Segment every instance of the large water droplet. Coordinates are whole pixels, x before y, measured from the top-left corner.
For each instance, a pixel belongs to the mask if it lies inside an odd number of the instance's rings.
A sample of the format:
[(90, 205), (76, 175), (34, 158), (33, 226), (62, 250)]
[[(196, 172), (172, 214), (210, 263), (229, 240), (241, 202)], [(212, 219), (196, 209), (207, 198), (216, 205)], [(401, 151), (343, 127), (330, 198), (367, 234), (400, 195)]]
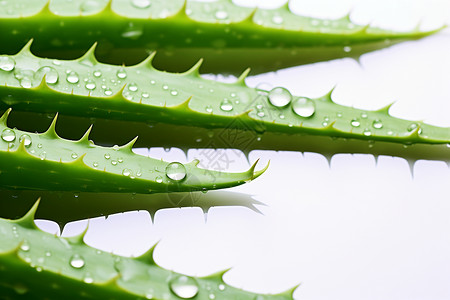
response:
[(27, 148), (31, 146), (32, 142), (32, 141), (31, 137), (27, 134), (22, 134), (19, 140), (20, 144), (21, 143), (23, 142), (25, 147), (27, 147)]
[(21, 86), (25, 88), (31, 88), (32, 86), (32, 81), (34, 78), (35, 73), (33, 70), (29, 70), (25, 69), (26, 70), (15, 70), (14, 75), (14, 77), (18, 80), (19, 80)]
[(355, 118), (356, 119), (352, 119), (351, 122), (351, 126), (354, 127), (359, 127), (361, 124), (359, 119)]
[(276, 87), (269, 92), (268, 96), (269, 98), (269, 102), (273, 105), (277, 107), (283, 107), (287, 105), (291, 102), (292, 98), (292, 96), (290, 92), (286, 89), (281, 87)]
[(223, 112), (224, 111), (228, 112), (233, 110), (233, 105), (231, 101), (227, 99), (225, 99), (221, 102), (220, 107), (220, 108)]
[(222, 10), (218, 10), (215, 14), (215, 18), (219, 20), (224, 20), (228, 18), (228, 14), (227, 12)]
[(124, 68), (120, 68), (116, 73), (116, 76), (121, 79), (125, 79), (127, 76), (127, 74)]
[(128, 90), (133, 91), (131, 92), (136, 92), (138, 89), (138, 87), (136, 83), (130, 83), (128, 86)]
[(273, 15), (272, 22), (275, 24), (279, 25), (283, 23), (284, 21), (283, 17), (279, 16), (280, 15), (275, 15), (274, 17)]
[(45, 66), (40, 68), (39, 68), (35, 74), (34, 77), (36, 80), (42, 80), (42, 79), (45, 74), (45, 79), (46, 83), (50, 84), (54, 84), (58, 82), (59, 76), (58, 72), (53, 67)]
[(183, 180), (186, 176), (186, 169), (184, 165), (178, 162), (173, 162), (168, 165), (167, 166), (165, 172), (166, 170), (166, 176), (170, 179), (175, 181), (179, 181)]
[(72, 71), (67, 75), (67, 76), (66, 80), (70, 83), (74, 84), (79, 82), (79, 76), (76, 72)]
[(294, 101), (292, 105), (293, 112), (302, 117), (303, 117), (307, 118), (312, 116), (315, 112), (315, 106), (314, 102), (310, 99), (302, 97), (294, 100)]
[(190, 299), (194, 297), (198, 294), (199, 290), (197, 282), (192, 278), (182, 275), (183, 276), (178, 276), (171, 280), (169, 284), (171, 291), (177, 296), (183, 299)]
[(84, 267), (85, 266), (85, 262), (83, 257), (77, 254), (76, 254), (72, 256), (70, 260), (70, 264), (73, 268), (78, 269), (80, 269)]
[(374, 120), (372, 125), (374, 125), (372, 126), (376, 129), (381, 129), (383, 126), (382, 122), (380, 121), (382, 120)]
[(151, 1), (149, 0), (132, 0), (132, 5), (137, 8), (147, 8), (151, 6)]
[(16, 135), (14, 131), (10, 129), (4, 129), (2, 132), (1, 137), (3, 141), (8, 142), (12, 142), (16, 139)]
[(8, 72), (14, 70), (16, 62), (15, 61), (13, 58), (6, 56), (0, 56), (0, 69)]
[(88, 80), (85, 84), (85, 88), (89, 90), (94, 90), (96, 87), (96, 85), (94, 81), (92, 80)]

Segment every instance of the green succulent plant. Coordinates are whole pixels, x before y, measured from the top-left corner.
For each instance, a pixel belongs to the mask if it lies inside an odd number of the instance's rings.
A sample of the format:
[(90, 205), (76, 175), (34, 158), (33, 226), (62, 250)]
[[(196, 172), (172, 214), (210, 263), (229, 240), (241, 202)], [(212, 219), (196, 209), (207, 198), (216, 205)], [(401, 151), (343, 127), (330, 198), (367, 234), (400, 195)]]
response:
[[(70, 221), (144, 208), (153, 215), (161, 208), (197, 206), (206, 211), (214, 205), (242, 205), (253, 209), (258, 202), (235, 193), (209, 194), (200, 200), (194, 198), (203, 192), (240, 185), (259, 177), (267, 168), (255, 172), (256, 163), (246, 172), (230, 173), (199, 168), (197, 160), (184, 164), (153, 159), (132, 153), (133, 146), (166, 146), (195, 147), (200, 140), (213, 147), (237, 148), (246, 151), (257, 149), (312, 151), (329, 155), (337, 153), (363, 153), (395, 155), (414, 160), (424, 158), (449, 160), (450, 128), (395, 118), (389, 114), (389, 106), (371, 112), (337, 104), (332, 99), (332, 92), (315, 99), (293, 95), (281, 86), (270, 90), (247, 87), (245, 80), (251, 70), (244, 71), (233, 84), (204, 79), (198, 71), (234, 73), (249, 65), (258, 73), (282, 67), (349, 56), (353, 57), (403, 41), (424, 37), (441, 30), (398, 32), (352, 23), (348, 15), (335, 21), (299, 16), (291, 12), (288, 4), (276, 9), (257, 9), (240, 7), (227, 0), (206, 3), (194, 1), (101, 0), (89, 1), (6, 0), (0, 2), (0, 41), (0, 71), (0, 111), (5, 111), (0, 120), (0, 241), (0, 299), (256, 299), (292, 299), (295, 288), (277, 295), (260, 295), (229, 286), (223, 281), (223, 272), (205, 277), (191, 277), (160, 268), (153, 259), (153, 248), (138, 258), (123, 257), (91, 248), (83, 242), (84, 234), (69, 238), (57, 237), (39, 230), (34, 223), (35, 212), (55, 221), (62, 227)], [(42, 208), (38, 211), (39, 200), (24, 217), (13, 221), (38, 198), (42, 198)], [(48, 116), (60, 115), (60, 121), (55, 117), (48, 128)], [(230, 139), (238, 131), (241, 140)], [(79, 133), (93, 123), (84, 135)], [(127, 143), (123, 146), (99, 146)], [(128, 141), (138, 134), (141, 139)], [(169, 72), (157, 70), (160, 65)]]

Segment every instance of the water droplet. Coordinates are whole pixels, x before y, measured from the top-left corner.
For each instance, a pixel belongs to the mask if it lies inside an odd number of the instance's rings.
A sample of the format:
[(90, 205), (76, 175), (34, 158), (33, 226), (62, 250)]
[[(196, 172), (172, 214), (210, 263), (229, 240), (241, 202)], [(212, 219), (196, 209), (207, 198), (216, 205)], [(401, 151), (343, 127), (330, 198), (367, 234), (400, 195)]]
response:
[[(287, 105), (291, 102), (292, 98), (292, 96), (290, 92), (286, 89), (281, 87), (276, 87), (270, 91), (268, 95), (269, 99), (269, 101), (273, 106), (278, 107), (283, 107)], [(307, 99), (305, 98), (300, 98), (303, 99)]]
[(94, 162), (93, 165), (94, 168), (96, 168), (100, 165), (99, 164), (98, 162)]
[(89, 0), (85, 0), (87, 1), (82, 2), (80, 6), (80, 10), (85, 13), (87, 13), (95, 11), (101, 9), (101, 5), (99, 1)]
[(257, 114), (258, 117), (263, 118), (265, 115), (264, 111), (258, 111)]
[(52, 255), (50, 251), (46, 251), (45, 255), (46, 257), (50, 257)]
[(189, 299), (194, 297), (198, 294), (199, 290), (197, 282), (192, 278), (182, 275), (183, 276), (178, 276), (171, 280), (169, 284), (171, 291), (177, 296), (183, 299)]
[(85, 283), (90, 284), (94, 282), (94, 280), (90, 274), (88, 273), (87, 272), (83, 280)]
[(142, 98), (149, 98), (149, 93), (147, 92), (143, 92), (141, 95)]
[(212, 113), (213, 111), (213, 109), (211, 105), (207, 105), (209, 106), (206, 106), (205, 110), (209, 113)]
[(417, 123), (413, 123), (409, 125), (407, 129), (409, 133), (410, 132), (411, 132), (418, 128), (418, 124)]
[(125, 79), (127, 76), (127, 74), (124, 68), (120, 68), (116, 73), (116, 76), (121, 79)]
[(174, 96), (178, 95), (178, 91), (174, 90), (173, 90), (170, 92), (172, 96)]
[(55, 84), (58, 82), (59, 76), (58, 72), (53, 67), (45, 66), (38, 69), (34, 76), (35, 79), (40, 81), (43, 77), (45, 74), (45, 79), (46, 83), (51, 84)]
[(30, 250), (30, 246), (28, 242), (25, 240), (24, 240), (20, 247), (21, 250), (25, 252), (28, 252)]
[(123, 158), (118, 158), (118, 162), (121, 163), (123, 163)]
[(115, 160), (111, 160), (111, 164), (114, 166), (116, 166), (118, 162)]
[(124, 169), (122, 173), (124, 176), (130, 176), (132, 173), (133, 172), (129, 169)]
[(90, 80), (88, 80), (85, 85), (85, 88), (89, 90), (94, 90), (96, 87), (96, 85), (94, 81)]
[(228, 112), (233, 110), (233, 105), (231, 101), (227, 99), (225, 99), (221, 102), (220, 107), (220, 108), (223, 112), (224, 111)]
[(78, 157), (77, 153), (72, 153), (71, 155), (72, 159), (74, 159), (78, 158)]
[(61, 64), (62, 63), (58, 60), (54, 60), (51, 62), (55, 65), (60, 66)]
[(280, 15), (275, 15), (274, 17), (273, 15), (272, 21), (274, 24), (278, 24), (278, 25), (283, 23), (284, 21), (283, 17), (279, 16)]
[(179, 181), (183, 180), (186, 176), (186, 169), (184, 165), (178, 162), (173, 162), (168, 165), (167, 166), (165, 171), (168, 178), (175, 181)]
[(14, 70), (16, 62), (15, 61), (13, 58), (6, 56), (0, 56), (0, 69), (8, 72)]
[(100, 70), (95, 70), (93, 74), (94, 76), (94, 77), (98, 78), (102, 76), (102, 74)]
[(136, 177), (141, 177), (142, 176), (142, 172), (140, 170), (136, 172)]
[(348, 53), (351, 52), (352, 48), (350, 46), (346, 46), (343, 48), (344, 52)]
[[(14, 291), (19, 295), (23, 295), (27, 293), (28, 292), (28, 288), (25, 285), (21, 284), (18, 284), (14, 285)], [(6, 299), (8, 299), (7, 297)]]
[(105, 159), (107, 159), (107, 160), (111, 158), (111, 155), (107, 153), (104, 155)]
[(365, 130), (364, 128), (363, 135), (366, 136), (371, 136), (372, 134), (370, 130), (366, 128)]
[(135, 40), (141, 37), (143, 33), (143, 31), (142, 27), (138, 27), (131, 23), (130, 23), (123, 33), (120, 35), (124, 38)]
[(131, 92), (136, 92), (138, 89), (138, 87), (136, 83), (130, 83), (128, 86), (128, 90), (133, 91)]
[(354, 127), (359, 127), (361, 124), (359, 119), (355, 118), (356, 119), (352, 119), (351, 122), (351, 126)]
[(76, 254), (72, 256), (70, 260), (70, 264), (73, 268), (78, 269), (80, 269), (84, 267), (85, 266), (85, 262), (83, 257), (77, 254)]
[(314, 102), (310, 99), (302, 97), (294, 100), (294, 101), (292, 105), (293, 112), (302, 117), (303, 117), (307, 118), (312, 116), (315, 112), (315, 106)]
[(279, 117), (281, 119), (285, 119), (285, 115), (284, 114), (280, 114)]
[(165, 84), (162, 86), (163, 90), (168, 90), (169, 88), (169, 86)]
[(132, 0), (132, 5), (136, 7), (137, 8), (147, 8), (151, 6), (151, 1), (149, 0)]
[(110, 88), (106, 88), (104, 92), (105, 95), (107, 96), (111, 96), (113, 93), (111, 89)]
[(12, 142), (16, 139), (16, 135), (14, 131), (10, 129), (4, 129), (1, 135), (2, 140), (6, 142)]
[(224, 20), (228, 18), (228, 14), (227, 12), (222, 10), (218, 10), (215, 14), (216, 19), (220, 20)]
[(66, 80), (70, 83), (74, 84), (79, 82), (79, 76), (76, 72), (72, 71), (67, 75), (67, 76)]
[(46, 156), (46, 152), (44, 151), (39, 155), (41, 156), (39, 156), (41, 160), (45, 160)]
[(366, 113), (361, 113), (361, 118), (365, 119), (368, 118), (368, 114)]
[(27, 147), (27, 148), (31, 146), (32, 142), (31, 137), (27, 134), (22, 134), (19, 140), (20, 144), (21, 143), (23, 142), (25, 147)]
[(157, 176), (155, 179), (157, 183), (162, 183), (163, 181), (163, 180), (161, 176)]
[(372, 125), (374, 125), (372, 126), (376, 129), (381, 129), (383, 126), (382, 122), (380, 121), (382, 120), (377, 120), (379, 119), (375, 120), (374, 120)]

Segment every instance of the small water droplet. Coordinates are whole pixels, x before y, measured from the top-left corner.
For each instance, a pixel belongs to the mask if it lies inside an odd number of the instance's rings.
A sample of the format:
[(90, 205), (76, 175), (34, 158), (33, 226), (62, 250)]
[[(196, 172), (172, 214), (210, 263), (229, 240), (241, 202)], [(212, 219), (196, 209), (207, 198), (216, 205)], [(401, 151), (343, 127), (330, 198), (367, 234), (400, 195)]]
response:
[(115, 160), (111, 160), (111, 164), (114, 166), (115, 166), (119, 163)]
[(71, 156), (72, 159), (74, 159), (78, 158), (78, 154), (76, 153), (72, 153)]
[[(25, 285), (21, 284), (17, 284), (15, 285), (14, 286), (14, 291), (19, 295), (24, 295), (28, 292), (28, 288)], [(5, 298), (8, 299), (10, 298)]]
[(149, 98), (149, 93), (147, 92), (143, 92), (141, 95), (142, 98)]
[(129, 40), (134, 40), (138, 39), (143, 35), (143, 31), (142, 27), (135, 26), (134, 24), (130, 23), (129, 24), (121, 35), (124, 38), (131, 39)]
[(92, 80), (88, 80), (85, 85), (85, 88), (89, 90), (94, 90), (96, 87), (96, 85), (94, 81)]
[[(273, 106), (278, 107), (283, 107), (287, 105), (291, 102), (292, 98), (292, 96), (290, 92), (286, 89), (281, 87), (276, 87), (270, 91), (268, 95), (269, 99), (269, 101)], [(299, 98), (302, 99), (307, 99), (305, 98)]]
[(178, 95), (178, 91), (174, 90), (173, 90), (170, 92), (172, 96), (174, 96)]
[(162, 86), (163, 90), (168, 90), (169, 88), (169, 86), (165, 84)]
[(162, 177), (161, 176), (157, 176), (155, 179), (156, 182), (158, 183), (162, 183), (163, 181)]
[(374, 120), (372, 125), (374, 125), (372, 126), (376, 129), (381, 129), (383, 126), (382, 122), (380, 121), (382, 120), (377, 120), (379, 119), (375, 120)]
[(130, 176), (132, 173), (133, 172), (129, 169), (124, 169), (122, 173), (124, 176)]
[(130, 83), (128, 86), (128, 90), (133, 91), (131, 92), (135, 92), (139, 89), (138, 88), (137, 84), (133, 82), (134, 83)]
[(45, 160), (46, 156), (46, 152), (44, 150), (39, 156), (41, 160)]
[(348, 53), (351, 52), (352, 48), (350, 46), (346, 46), (343, 48), (344, 52)]
[(116, 76), (121, 79), (125, 79), (127, 76), (127, 74), (124, 68), (120, 68), (116, 73)]
[(70, 83), (74, 84), (79, 82), (79, 76), (76, 72), (72, 71), (67, 75), (67, 76), (66, 80)]
[(77, 254), (76, 254), (72, 256), (70, 260), (70, 264), (73, 268), (78, 269), (80, 269), (84, 267), (85, 266), (85, 262), (83, 257)]
[(166, 176), (170, 179), (175, 181), (179, 181), (183, 180), (186, 176), (186, 169), (184, 165), (178, 162), (173, 162), (169, 164), (168, 164), (165, 170), (166, 174)]
[(354, 127), (359, 127), (361, 124), (359, 119), (355, 118), (356, 119), (352, 119), (351, 122), (351, 126)]
[(4, 129), (2, 132), (1, 137), (3, 141), (8, 142), (12, 142), (16, 139), (16, 135), (14, 131), (10, 129)]
[(221, 102), (220, 107), (220, 108), (223, 112), (224, 111), (228, 112), (233, 110), (233, 105), (231, 101), (227, 99), (225, 99)]
[(265, 115), (264, 111), (258, 111), (257, 114), (258, 117), (263, 118)]
[(27, 148), (31, 146), (32, 142), (32, 141), (31, 137), (27, 134), (22, 134), (19, 140), (20, 144), (21, 143), (23, 142), (25, 147), (27, 147)]
[(225, 285), (223, 284), (219, 284), (218, 288), (219, 288), (220, 291), (224, 291), (225, 289)]
[(52, 255), (50, 251), (46, 251), (45, 255), (46, 257), (50, 257)]
[(94, 280), (90, 274), (88, 273), (87, 272), (83, 280), (83, 282), (84, 282), (88, 284), (90, 284), (94, 282)]
[(137, 8), (144, 9), (142, 8), (147, 8), (151, 6), (151, 1), (149, 0), (132, 0), (132, 5)]
[(24, 240), (20, 247), (21, 250), (25, 252), (28, 252), (30, 250), (30, 246), (28, 242), (25, 240)]
[(361, 118), (366, 119), (368, 118), (368, 114), (366, 113), (361, 113)]
[(16, 62), (15, 61), (13, 58), (6, 56), (0, 56), (0, 69), (8, 72), (14, 70)]
[(93, 162), (93, 167), (96, 168), (100, 165), (99, 164), (98, 162)]
[(372, 134), (370, 130), (366, 128), (365, 130), (364, 128), (363, 135), (366, 136), (371, 136)]
[(228, 14), (227, 12), (222, 10), (217, 10), (219, 11), (216, 11), (215, 15), (216, 19), (220, 20), (224, 20), (228, 18)]
[(407, 129), (409, 133), (410, 132), (411, 132), (418, 128), (418, 124), (417, 123), (413, 123), (409, 125)]
[(93, 73), (94, 77), (98, 78), (102, 76), (102, 74), (100, 70), (95, 70)]
[(213, 109), (211, 105), (207, 105), (209, 106), (206, 106), (205, 110), (209, 113), (212, 113), (213, 111)]
[(45, 74), (45, 79), (46, 83), (51, 84), (55, 84), (57, 83), (59, 79), (59, 75), (57, 71), (53, 67), (45, 66), (38, 69), (34, 76), (35, 79), (40, 81), (43, 77)]
[(52, 63), (57, 66), (60, 66), (61, 64), (62, 63), (58, 60), (53, 60)]
[(183, 299), (189, 299), (194, 297), (198, 294), (199, 290), (198, 284), (197, 283), (195, 279), (182, 275), (176, 277), (169, 282), (169, 286), (171, 291), (177, 296)]
[(121, 163), (123, 163), (123, 158), (118, 158), (118, 162)]
[(111, 158), (111, 155), (108, 153), (107, 152), (104, 156), (106, 160), (107, 158), (107, 160)]
[(283, 17), (279, 16), (280, 15), (275, 15), (274, 17), (273, 15), (272, 22), (275, 24), (279, 25), (283, 23), (284, 21)]
[(104, 92), (105, 95), (107, 96), (111, 96), (113, 93), (111, 89), (110, 88), (106, 88)]
[(315, 112), (315, 106), (314, 102), (310, 99), (302, 97), (294, 100), (294, 101), (292, 105), (293, 112), (302, 117), (303, 117), (307, 118), (312, 116)]

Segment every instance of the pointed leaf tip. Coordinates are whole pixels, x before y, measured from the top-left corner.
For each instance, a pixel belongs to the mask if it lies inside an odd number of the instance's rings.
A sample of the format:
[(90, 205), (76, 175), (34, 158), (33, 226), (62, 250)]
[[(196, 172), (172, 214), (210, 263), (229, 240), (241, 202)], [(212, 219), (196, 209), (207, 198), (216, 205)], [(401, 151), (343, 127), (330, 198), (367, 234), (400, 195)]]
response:
[(93, 126), (92, 123), (90, 126), (84, 134), (78, 141), (78, 142), (85, 143), (90, 143), (89, 140), (89, 136), (92, 130)]
[(250, 180), (253, 180), (257, 178), (263, 174), (268, 168), (270, 164), (270, 159), (267, 164), (263, 169), (259, 171), (255, 171), (256, 166), (260, 159), (257, 159), (248, 172), (252, 175), (251, 176)]
[(96, 41), (88, 50), (85, 54), (78, 59), (79, 62), (87, 61), (95, 65), (95, 64), (99, 63), (98, 62), (95, 56), (95, 51), (98, 43)]
[(49, 127), (46, 132), (45, 132), (42, 134), (50, 138), (59, 138), (59, 137), (56, 132), (56, 125), (58, 117), (59, 114), (57, 113), (56, 112), (55, 116), (52, 121)]
[(132, 149), (134, 145), (138, 139), (139, 138), (137, 135), (136, 137), (131, 140), (131, 141), (124, 145), (120, 147), (120, 150), (126, 149), (127, 150), (132, 151)]
[(152, 51), (147, 58), (146, 58), (141, 62), (134, 66), (137, 68), (141, 68), (154, 69), (153, 64), (154, 57), (155, 57), (157, 52), (156, 51)]
[(32, 37), (26, 44), (19, 52), (18, 55), (29, 54), (31, 54), (31, 46), (33, 43), (34, 39)]
[(248, 76), (251, 70), (251, 68), (247, 68), (239, 77), (236, 82), (236, 84), (240, 85), (244, 85), (245, 87), (245, 80)]
[(23, 227), (33, 229), (39, 228), (35, 225), (34, 221), (35, 215), (40, 203), (41, 199), (42, 198), (38, 198), (34, 205), (32, 207), (23, 217), (16, 220), (11, 221)]
[(185, 75), (191, 75), (198, 76), (199, 74), (199, 70), (203, 63), (203, 58), (200, 58), (198, 62), (192, 67), (187, 71), (184, 73), (182, 74)]
[(0, 118), (0, 125), (8, 126), (7, 125), (7, 121), (10, 114), (12, 110), (12, 108), (8, 108), (3, 114)]
[(141, 255), (135, 258), (135, 260), (137, 260), (147, 264), (151, 264), (156, 265), (155, 261), (154, 260), (154, 253), (155, 249), (160, 242), (161, 241), (157, 241), (151, 248)]
[(88, 221), (85, 228), (82, 232), (77, 235), (76, 235), (69, 237), (64, 238), (68, 241), (73, 244), (84, 244), (84, 238), (87, 233), (88, 230), (90, 225), (90, 220), (88, 220)]

